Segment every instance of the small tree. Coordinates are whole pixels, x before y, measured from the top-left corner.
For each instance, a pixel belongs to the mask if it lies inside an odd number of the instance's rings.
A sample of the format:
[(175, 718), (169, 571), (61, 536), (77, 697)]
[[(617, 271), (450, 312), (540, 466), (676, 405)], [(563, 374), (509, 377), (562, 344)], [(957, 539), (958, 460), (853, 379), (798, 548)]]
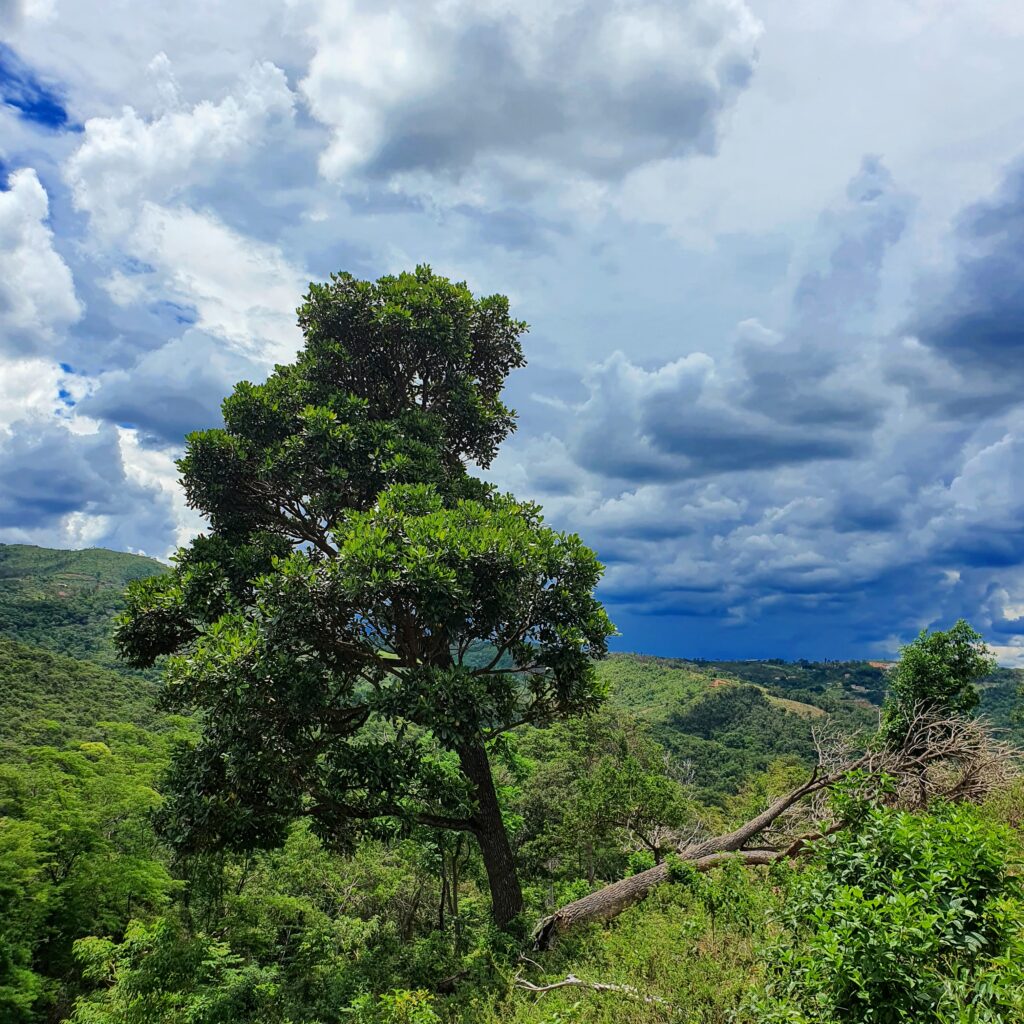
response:
[(961, 619), (948, 631), (922, 632), (916, 639), (901, 650), (900, 660), (891, 673), (889, 694), (884, 705), (882, 732), (887, 742), (898, 745), (903, 742), (914, 716), (920, 713), (966, 715), (978, 705), (979, 697), (975, 683), (995, 669), (996, 664), (982, 638), (967, 622)]
[(307, 342), (294, 365), (278, 366), (265, 384), (240, 383), (223, 405), (225, 428), (191, 434), (180, 467), (188, 503), (208, 516), (212, 531), (176, 556), (174, 573), (133, 584), (116, 639), (125, 658), (141, 666), (170, 653), (168, 699), (172, 705), (202, 715), (203, 738), (174, 761), (163, 823), (166, 832), (183, 850), (278, 845), (290, 821), (306, 815), (328, 839), (344, 840), (360, 825), (386, 818), (472, 833), (480, 845), (497, 922), (503, 926), (522, 910), (521, 892), (491, 773), (486, 743), (501, 732), (591, 709), (601, 697), (590, 659), (604, 655), (613, 628), (593, 592), (603, 569), (579, 538), (547, 529), (536, 506), (517, 502), (468, 475), (467, 461), (486, 466), (514, 424), (514, 414), (499, 401), (506, 374), (524, 362), (519, 341), (526, 325), (511, 319), (503, 296), (475, 299), (467, 288), (421, 269), (368, 284), (343, 274), (311, 289), (298, 315)]

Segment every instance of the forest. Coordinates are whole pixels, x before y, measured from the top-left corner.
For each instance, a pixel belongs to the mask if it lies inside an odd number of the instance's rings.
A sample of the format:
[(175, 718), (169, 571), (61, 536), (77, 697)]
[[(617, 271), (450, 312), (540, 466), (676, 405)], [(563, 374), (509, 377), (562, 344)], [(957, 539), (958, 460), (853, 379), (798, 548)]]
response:
[(920, 633), (889, 668), (864, 662), (700, 661), (608, 652), (615, 629), (597, 596), (603, 568), (582, 537), (548, 527), (538, 506), (499, 492), (481, 477), (516, 420), (501, 398), (506, 376), (523, 362), (520, 323), (500, 295), (481, 298), (425, 268), (370, 283), (342, 274), (310, 289), (298, 311), (306, 347), (262, 384), (240, 382), (223, 404), (224, 426), (190, 434), (179, 467), (187, 501), (210, 526), (168, 565), (130, 553), (0, 545), (0, 1016), (2, 1024), (598, 1024), (602, 1022), (1024, 1022), (1024, 783), (1020, 771), (1022, 672), (997, 667), (982, 637), (963, 620)]

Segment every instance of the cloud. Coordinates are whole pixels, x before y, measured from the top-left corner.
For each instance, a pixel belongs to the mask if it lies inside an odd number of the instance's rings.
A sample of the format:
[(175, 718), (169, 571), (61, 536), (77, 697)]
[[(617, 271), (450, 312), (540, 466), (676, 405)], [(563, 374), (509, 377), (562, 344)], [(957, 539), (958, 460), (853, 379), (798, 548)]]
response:
[(90, 435), (73, 434), (60, 424), (33, 425), (16, 422), (9, 437), (0, 444), (0, 527), (27, 526), (47, 527), (72, 512), (82, 510), (101, 513), (111, 511), (116, 501), (115, 494), (123, 480), (116, 432), (110, 429)]
[(816, 248), (823, 250), (823, 267), (807, 271), (795, 285), (787, 329), (778, 333), (753, 320), (740, 323), (732, 357), (716, 360), (704, 353), (693, 353), (649, 371), (618, 353), (592, 369), (586, 379), (590, 392), (573, 423), (570, 448), (580, 465), (592, 472), (626, 480), (679, 480), (730, 472), (763, 471), (825, 460), (845, 460), (866, 454), (884, 413), (885, 401), (864, 379), (863, 345), (858, 345), (857, 328), (873, 307), (885, 254), (902, 234), (910, 205), (878, 158), (867, 157), (847, 188), (844, 200), (821, 217)]
[(220, 102), (203, 101), (187, 108), (178, 108), (180, 101), (169, 60), (161, 52), (152, 64), (164, 102), (173, 108), (148, 121), (129, 106), (117, 117), (97, 117), (86, 120), (84, 141), (68, 162), (66, 173), (77, 207), (90, 215), (94, 228), (115, 237), (132, 231), (139, 202), (166, 204), (185, 194), (189, 188), (224, 173), (225, 167), (249, 158), (291, 120), (295, 101), (282, 70), (269, 63), (254, 64)]
[[(129, 107), (118, 117), (87, 119), (82, 144), (68, 159), (66, 174), (76, 208), (89, 215), (91, 229), (105, 247), (117, 247), (124, 255), (125, 270), (115, 269), (104, 286), (114, 302), (126, 305), (168, 300), (194, 313), (197, 327), (267, 364), (291, 357), (298, 345), (293, 310), (310, 277), (290, 263), (275, 245), (260, 242), (228, 226), (213, 211), (196, 209), (188, 202), (190, 191), (218, 180), (233, 165), (252, 167), (292, 123), (295, 100), (280, 69), (268, 63), (254, 65), (219, 103), (206, 101), (146, 119)], [(160, 60), (157, 68), (167, 81), (166, 98), (172, 104), (178, 102), (168, 62)]]
[(34, 170), (27, 168), (10, 174), (7, 191), (0, 192), (0, 348), (10, 352), (39, 352), (51, 347), (60, 333), (78, 320), (82, 313), (69, 268), (54, 247), (54, 236), (47, 222), (49, 211), (48, 197)]
[(13, 358), (0, 355), (0, 438), (10, 432), (13, 423), (34, 420), (48, 420), (67, 413), (69, 400), (74, 405), (84, 394), (82, 381), (56, 363), (44, 358), (19, 356)]
[(46, 20), (52, 13), (55, 0), (0, 0), (0, 28), (18, 28), (28, 19)]
[(816, 460), (849, 458), (863, 448), (863, 431), (841, 423), (811, 432), (785, 422), (784, 406), (780, 419), (771, 407), (762, 412), (737, 404), (738, 393), (717, 376), (712, 359), (701, 354), (691, 355), (649, 372), (634, 364), (619, 352), (587, 375), (590, 397), (579, 412), (569, 446), (580, 465), (593, 472), (625, 480), (681, 480), (725, 472), (774, 469), (779, 466)]
[[(218, 422), (218, 402), (238, 378), (261, 379), (274, 361), (290, 361), (300, 341), (293, 314), (308, 281), (342, 268), (370, 278), (424, 261), (481, 293), (508, 293), (515, 313), (531, 322), (529, 367), (509, 384), (522, 424), (491, 473), (496, 483), (542, 501), (552, 524), (579, 531), (609, 565), (604, 594), (629, 646), (675, 654), (852, 656), (964, 613), (1019, 657), (1024, 613), (1020, 495), (1021, 381), (1014, 339), (1021, 230), (1021, 164), (993, 189), (994, 173), (1017, 145), (1006, 128), (1023, 81), (1013, 17), (901, 0), (851, 24), (836, 4), (794, 5), (778, 0), (615, 0), (508, 3), (224, 0), (204, 12), (199, 32), (193, 4), (30, 0), (0, 8), (24, 107), (50, 96), (79, 131), (51, 130), (0, 103), (3, 168), (36, 168), (3, 193), (0, 292), (0, 486), (9, 485), (2, 538), (65, 544), (104, 543), (162, 553), (203, 526), (182, 499), (174, 463), (184, 432)], [(949, 256), (950, 266), (913, 288), (921, 269)]]
[(305, 4), (309, 34), (317, 50), (300, 85), (314, 115), (333, 130), (332, 141), (320, 160), (326, 177), (349, 184), (355, 176), (388, 181), (411, 175), (457, 179), (474, 170), (485, 170), (519, 182), (538, 177), (619, 179), (630, 169), (667, 156), (714, 152), (722, 119), (753, 76), (761, 27), (743, 0), (601, 0), (595, 4), (566, 0), (553, 6), (532, 1), (512, 6), (491, 2), (416, 3), (406, 0), (382, 7), (364, 0), (324, 5)]
[(198, 331), (189, 331), (160, 348), (144, 355), (135, 366), (99, 374), (94, 390), (81, 404), (81, 411), (87, 416), (135, 428), (142, 439), (164, 445), (181, 445), (188, 432), (221, 424), (220, 404), (238, 380), (261, 380), (266, 370), (225, 346), (222, 342)]
[(28, 422), (14, 423), (8, 437), (0, 437), (0, 538), (62, 545), (104, 544), (143, 551), (170, 528), (169, 505), (154, 489), (138, 485), (125, 475), (117, 430), (107, 426), (94, 433), (76, 433), (60, 422)]
[[(1024, 383), (1024, 160), (1011, 167), (994, 196), (962, 211), (953, 241), (956, 248), (956, 268), (941, 285), (937, 301), (929, 301), (907, 329), (921, 344), (971, 378), (979, 376), (989, 384), (996, 380), (998, 392), (1011, 380), (1015, 389)], [(947, 403), (955, 399), (952, 395), (946, 397)]]
[(1013, 608), (1024, 605), (1024, 493), (1017, 484), (1024, 472), (1024, 424), (1017, 403), (941, 415), (898, 377), (940, 358), (924, 345), (893, 339), (877, 310), (890, 253), (903, 239), (914, 204), (877, 158), (868, 157), (851, 181), (843, 199), (824, 211), (805, 253), (805, 269), (795, 277), (783, 326), (774, 330), (753, 319), (739, 323), (730, 349), (714, 354), (693, 351), (658, 365), (619, 352), (584, 373), (585, 398), (568, 400), (548, 439), (518, 438), (496, 470), (507, 474), (521, 491), (541, 498), (555, 522), (580, 531), (609, 565), (603, 592), (617, 623), (635, 638), (631, 645), (672, 651), (687, 641), (709, 656), (862, 653), (896, 635), (908, 639), (925, 626), (944, 625), (961, 615), (1015, 637)]

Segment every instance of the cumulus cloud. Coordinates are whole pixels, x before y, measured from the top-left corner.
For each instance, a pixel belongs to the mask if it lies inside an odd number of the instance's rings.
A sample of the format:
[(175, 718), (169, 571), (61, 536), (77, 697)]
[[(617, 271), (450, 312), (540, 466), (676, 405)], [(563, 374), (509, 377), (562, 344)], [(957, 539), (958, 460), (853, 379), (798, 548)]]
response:
[[(956, 266), (946, 281), (941, 283), (937, 298), (927, 302), (907, 330), (922, 344), (971, 380), (981, 380), (981, 390), (995, 390), (1004, 398), (1007, 383), (1017, 390), (1024, 382), (1024, 199), (1024, 160), (1010, 169), (994, 197), (970, 206), (960, 215), (955, 236)], [(944, 395), (947, 404), (957, 402), (954, 394)], [(927, 387), (927, 379), (922, 373), (916, 383)]]
[[(192, 4), (27, 0), (0, 6), (20, 106), (1, 106), (3, 167), (36, 167), (0, 198), (0, 258), (11, 262), (0, 278), (0, 480), (4, 540), (124, 546), (162, 554), (203, 526), (183, 503), (174, 462), (184, 432), (218, 422), (218, 402), (238, 378), (259, 379), (300, 344), (293, 311), (309, 280), (342, 268), (370, 278), (425, 260), (480, 292), (503, 291), (534, 328), (527, 341), (532, 367), (510, 382), (522, 427), (493, 470), (497, 483), (542, 501), (553, 523), (579, 531), (609, 565), (604, 594), (629, 646), (677, 654), (853, 656), (965, 613), (1012, 657), (1024, 656), (1020, 379), (1021, 166), (987, 200), (966, 207), (952, 236), (938, 243), (951, 212), (979, 194), (1014, 143), (1003, 123), (1021, 62), (1007, 19), (942, 4), (874, 3), (851, 36), (839, 6), (739, 0), (615, 0), (508, 3), (225, 0), (206, 10), (198, 33)], [(907, 289), (919, 266), (949, 252), (948, 274)], [(74, 132), (45, 126), (49, 100), (58, 106)], [(762, 57), (753, 6), (769, 26)], [(921, 62), (889, 60), (912, 42)], [(806, 47), (809, 16), (821, 46)]]
[(48, 197), (34, 169), (28, 168), (11, 173), (6, 191), (0, 193), (0, 347), (9, 352), (38, 352), (52, 347), (59, 333), (78, 320), (82, 313), (69, 267), (54, 247), (54, 236), (47, 222), (49, 211)]
[(714, 151), (723, 116), (748, 84), (755, 68), (761, 27), (743, 0), (603, 0), (593, 3), (565, 0), (556, 4), (478, 2), (420, 3), (403, 0), (383, 6), (364, 0), (305, 5), (315, 52), (301, 86), (314, 115), (334, 131), (320, 162), (327, 177), (350, 184), (354, 175), (389, 180), (405, 175), (458, 178), (472, 170), (494, 171), (513, 180), (541, 177), (618, 179), (632, 168), (663, 157)]
[(0, 436), (0, 538), (62, 545), (103, 544), (138, 550), (152, 549), (153, 538), (166, 535), (170, 526), (169, 505), (155, 490), (139, 485), (126, 477), (116, 428), (106, 426), (93, 433), (75, 432), (61, 422), (33, 420), (15, 423), (6, 437)]
[(95, 382), (93, 392), (79, 405), (85, 415), (135, 428), (142, 440), (163, 445), (181, 445), (187, 432), (220, 424), (220, 404), (236, 382), (243, 379), (258, 380), (265, 376), (265, 367), (254, 363), (203, 332), (191, 330), (162, 347), (146, 354), (135, 366), (102, 373)]
[(795, 285), (788, 327), (780, 333), (751, 320), (740, 324), (732, 358), (717, 361), (702, 353), (693, 353), (649, 371), (618, 353), (593, 369), (585, 379), (591, 394), (579, 409), (571, 432), (571, 449), (580, 465), (593, 472), (627, 480), (678, 480), (736, 471), (770, 471), (782, 466), (865, 455), (884, 413), (884, 401), (864, 379), (864, 346), (856, 344), (859, 322), (872, 310), (885, 253), (901, 236), (910, 204), (877, 158), (868, 158), (847, 188), (844, 202), (824, 215), (818, 231), (826, 247), (822, 267), (807, 271)]
[(0, 450), (0, 527), (32, 525), (39, 527), (47, 527), (72, 512), (79, 510), (102, 513), (111, 511), (123, 476), (119, 455), (116, 431), (108, 429), (92, 434), (74, 434), (61, 424), (55, 423), (34, 425), (22, 422), (13, 424), (10, 436), (3, 441)]
[(10, 432), (13, 423), (35, 419), (51, 419), (67, 413), (69, 408), (84, 395), (83, 381), (68, 372), (57, 363), (43, 358), (7, 357), (0, 354), (0, 437)]
[(189, 188), (224, 172), (226, 166), (246, 159), (273, 137), (274, 131), (293, 116), (294, 99), (282, 70), (269, 63), (255, 64), (219, 103), (206, 100), (179, 110), (180, 99), (169, 60), (162, 52), (154, 59), (153, 68), (164, 103), (173, 108), (148, 121), (129, 106), (117, 117), (93, 117), (86, 122), (84, 141), (68, 162), (66, 173), (77, 207), (88, 212), (96, 229), (117, 236), (132, 230), (139, 202), (168, 203), (184, 194)]
[[(125, 270), (115, 270), (105, 284), (115, 302), (126, 304), (162, 300), (195, 310), (197, 326), (234, 347), (260, 357), (268, 366), (293, 354), (298, 343), (293, 311), (309, 277), (286, 259), (277, 246), (258, 241), (228, 226), (213, 211), (197, 209), (188, 203), (189, 191), (224, 176), (233, 164), (254, 164), (292, 122), (295, 101), (282, 71), (267, 63), (254, 65), (219, 103), (206, 101), (146, 119), (129, 106), (117, 118), (93, 118), (86, 121), (83, 142), (69, 159), (65, 173), (77, 208), (89, 215), (91, 226), (106, 246), (116, 246), (125, 254)], [(167, 82), (166, 102), (178, 103), (169, 63), (160, 59), (157, 69)]]
[[(796, 642), (809, 654), (882, 645), (963, 614), (1008, 636), (1018, 636), (1016, 608), (1024, 603), (1024, 491), (1020, 490), (1024, 428), (1019, 412), (997, 405), (936, 418), (934, 405), (909, 389), (899, 375), (941, 359), (925, 343), (894, 340), (876, 315), (888, 254), (903, 236), (913, 204), (877, 158), (867, 158), (839, 202), (824, 212), (805, 256), (808, 268), (794, 280), (786, 322), (777, 330), (752, 320), (739, 324), (730, 351), (714, 355), (695, 351), (658, 366), (617, 353), (585, 373), (586, 399), (567, 404), (561, 424), (553, 428), (567, 443), (523, 439), (508, 471), (524, 491), (540, 495), (558, 523), (583, 531), (609, 566), (604, 592), (621, 624), (647, 636), (666, 622), (716, 621), (718, 641), (703, 638), (704, 650), (722, 655), (786, 653)], [(551, 483), (560, 479), (574, 480), (568, 491)]]

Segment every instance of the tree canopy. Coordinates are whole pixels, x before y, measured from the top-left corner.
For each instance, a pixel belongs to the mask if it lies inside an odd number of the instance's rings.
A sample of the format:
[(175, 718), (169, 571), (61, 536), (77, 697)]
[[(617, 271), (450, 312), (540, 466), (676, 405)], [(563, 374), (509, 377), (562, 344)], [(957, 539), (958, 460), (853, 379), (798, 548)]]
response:
[(136, 666), (170, 654), (168, 700), (172, 707), (204, 716), (203, 738), (175, 760), (164, 829), (181, 848), (267, 846), (282, 842), (289, 821), (308, 815), (327, 838), (341, 841), (362, 823), (390, 819), (474, 833), (480, 843), (499, 923), (510, 921), (522, 908), (519, 886), (485, 746), (500, 733), (594, 708), (601, 697), (591, 659), (604, 655), (613, 627), (593, 594), (602, 566), (577, 537), (545, 527), (538, 507), (501, 494), (469, 474), (469, 462), (487, 466), (515, 419), (499, 397), (507, 372), (524, 364), (519, 338), (526, 325), (511, 319), (503, 296), (475, 300), (467, 288), (421, 269), (370, 284), (342, 274), (311, 288), (298, 314), (307, 343), (293, 365), (279, 366), (265, 384), (240, 383), (224, 404), (225, 427), (191, 434), (179, 465), (188, 502), (208, 518), (211, 531), (177, 554), (175, 573), (134, 583), (117, 636), (119, 649)]
[(974, 710), (980, 699), (975, 683), (995, 670), (996, 664), (982, 638), (967, 622), (960, 619), (947, 631), (922, 632), (914, 641), (902, 648), (900, 659), (890, 675), (890, 689), (883, 712), (883, 733), (889, 742), (901, 742), (915, 714), (921, 713), (964, 715)]

